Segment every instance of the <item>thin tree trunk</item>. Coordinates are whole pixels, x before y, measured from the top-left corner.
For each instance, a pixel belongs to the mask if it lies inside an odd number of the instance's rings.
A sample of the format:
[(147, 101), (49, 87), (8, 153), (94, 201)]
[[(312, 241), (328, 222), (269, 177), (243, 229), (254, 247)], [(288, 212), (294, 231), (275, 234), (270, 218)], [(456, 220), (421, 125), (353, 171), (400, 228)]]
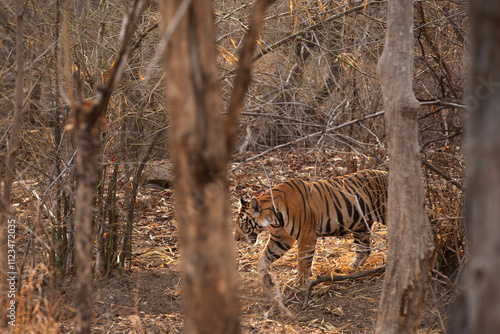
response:
[(94, 216), (92, 210), (92, 201), (96, 187), (97, 181), (97, 161), (100, 133), (94, 123), (88, 121), (90, 115), (93, 110), (93, 105), (88, 106), (84, 105), (81, 109), (76, 111), (76, 142), (78, 151), (76, 160), (77, 168), (77, 173), (76, 177), (77, 181), (75, 224), (75, 239), (77, 286), (76, 303), (77, 317), (75, 333), (80, 334), (90, 333), (92, 314), (91, 296), (92, 290), (92, 217)]
[(500, 333), (500, 203), (500, 113), (498, 109), (500, 102), (500, 29), (500, 9), (499, 2), (495, 0), (476, 0), (471, 2), (471, 60), (469, 90), (466, 101), (470, 109), (468, 146), (468, 179), (466, 203), (466, 225), (469, 242), (470, 257), (465, 272), (464, 288), (452, 316), (452, 333), (462, 334), (483, 333)]
[(230, 233), (226, 167), (229, 158), (221, 115), (222, 107), (219, 92), (212, 2), (205, 0), (194, 0), (189, 4), (182, 0), (166, 0), (162, 2), (163, 23), (176, 24), (174, 18), (180, 7), (187, 6), (172, 34), (167, 47), (167, 98), (170, 115), (170, 145), (175, 177), (176, 216), (179, 222), (179, 228), (183, 273), (183, 295), (185, 311), (184, 333), (237, 333), (239, 329), (239, 302), (237, 296), (236, 271), (233, 244)]
[[(2, 310), (6, 310), (8, 301), (7, 294), (10, 288), (7, 279), (7, 272), (17, 272), (15, 265), (11, 268), (7, 258), (8, 252), (7, 227), (9, 224), (10, 206), (12, 186), (15, 173), (15, 164), (19, 146), (19, 137), (22, 125), (23, 95), (24, 60), (23, 37), (23, 1), (16, 1), (16, 67), (15, 90), (15, 106), (14, 115), (11, 127), (11, 132), (5, 164), (5, 175), (3, 185), (3, 195), (0, 201), (0, 279), (0, 306)], [(0, 321), (0, 327), (3, 327), (9, 319), (3, 317)], [(6, 314), (1, 311), (0, 314)], [(17, 281), (19, 277), (15, 277)]]
[(142, 172), (157, 142), (163, 134), (164, 130), (160, 130), (155, 135), (151, 141), (146, 152), (141, 158), (133, 179), (131, 192), (128, 207), (127, 216), (121, 253), (118, 259), (118, 264), (121, 276), (126, 260), (128, 259), (130, 264), (132, 252), (132, 235), (133, 225), (135, 206), (139, 185)]
[(412, 87), (413, 63), (413, 0), (389, 0), (388, 5), (388, 28), (385, 47), (377, 68), (381, 82), (384, 99), (386, 128), (388, 136), (389, 158), (388, 231), (388, 259), (380, 305), (376, 333), (382, 334), (401, 333), (415, 333), (418, 326), (433, 262), (434, 252), (432, 233), (424, 208), (424, 188), (421, 177), (421, 168), (418, 139), (417, 116), (419, 105), (413, 94)]
[[(77, 275), (76, 308), (77, 312), (75, 333), (80, 334), (90, 333), (92, 318), (92, 253), (93, 241), (92, 221), (93, 217), (92, 202), (97, 182), (97, 161), (100, 136), (100, 125), (105, 126), (105, 112), (112, 93), (119, 81), (130, 52), (128, 46), (129, 38), (135, 29), (136, 23), (147, 1), (135, 0), (122, 26), (123, 40), (113, 66), (110, 77), (106, 85), (100, 88), (100, 93), (97, 98), (81, 101), (82, 95), (81, 86), (77, 86), (78, 103), (74, 103), (71, 97), (73, 92), (68, 88), (68, 97), (74, 110), (74, 121), (65, 127), (69, 131), (75, 131), (77, 146), (77, 179), (75, 227), (76, 271)], [(69, 53), (69, 21), (68, 17), (69, 3), (65, 9), (65, 17), (63, 22), (65, 35), (63, 39), (64, 45), (66, 83), (67, 87), (71, 81), (71, 75)]]

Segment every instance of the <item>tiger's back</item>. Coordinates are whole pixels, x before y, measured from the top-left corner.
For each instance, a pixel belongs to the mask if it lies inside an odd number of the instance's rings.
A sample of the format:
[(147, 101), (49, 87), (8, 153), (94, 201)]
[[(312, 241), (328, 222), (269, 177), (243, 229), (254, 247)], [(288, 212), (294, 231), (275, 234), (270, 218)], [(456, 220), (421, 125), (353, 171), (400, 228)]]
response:
[(299, 255), (297, 280), (304, 283), (309, 276), (317, 238), (319, 236), (341, 236), (347, 233), (353, 233), (357, 256), (351, 264), (355, 269), (365, 262), (370, 252), (370, 237), (369, 228), (375, 220), (385, 224), (388, 180), (386, 171), (367, 170), (359, 172), (322, 181), (309, 182), (298, 180), (290, 180), (280, 184), (249, 202), (242, 201), (235, 233), (236, 240), (244, 238), (254, 242), (258, 233), (265, 229), (269, 229), (270, 237), (261, 258), (259, 271), (265, 283), (271, 281), (268, 273), (269, 265), (291, 248), (296, 240), (298, 244)]

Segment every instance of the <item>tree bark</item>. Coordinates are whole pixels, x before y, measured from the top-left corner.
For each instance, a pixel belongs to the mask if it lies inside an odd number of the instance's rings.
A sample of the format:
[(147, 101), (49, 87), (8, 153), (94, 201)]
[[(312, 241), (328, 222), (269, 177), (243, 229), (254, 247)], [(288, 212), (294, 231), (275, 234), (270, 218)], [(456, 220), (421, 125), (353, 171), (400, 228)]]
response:
[[(0, 276), (0, 306), (3, 310), (7, 310), (7, 293), (9, 290), (9, 281), (7, 281), (7, 272), (18, 272), (14, 262), (14, 268), (10, 267), (7, 257), (8, 253), (7, 226), (13, 221), (9, 221), (12, 185), (15, 174), (15, 166), (19, 145), (19, 137), (22, 125), (23, 97), (24, 59), (23, 36), (23, 1), (16, 1), (16, 67), (15, 90), (15, 103), (14, 116), (12, 122), (11, 131), (5, 163), (5, 174), (3, 186), (2, 198), (0, 198)], [(0, 328), (6, 325), (8, 318), (4, 316), (0, 321)], [(18, 276), (16, 278), (18, 285), (19, 283)]]
[[(170, 115), (170, 146), (175, 178), (176, 215), (179, 227), (183, 273), (183, 295), (185, 311), (184, 333), (237, 333), (239, 329), (239, 305), (233, 244), (230, 232), (226, 169), (229, 157), (221, 114), (222, 108), (219, 92), (212, 3), (205, 0), (193, 0), (182, 15), (167, 44), (166, 79), (167, 99)], [(166, 0), (161, 3), (164, 24), (174, 24), (176, 14), (184, 0)]]
[(85, 104), (77, 109), (75, 113), (76, 142), (78, 151), (76, 160), (77, 170), (76, 178), (77, 182), (76, 199), (75, 226), (76, 269), (77, 279), (77, 285), (76, 302), (77, 318), (76, 322), (75, 333), (80, 334), (90, 333), (92, 318), (92, 307), (91, 303), (92, 287), (92, 252), (93, 242), (92, 235), (92, 223), (93, 211), (92, 200), (95, 192), (97, 181), (97, 162), (100, 132), (91, 120), (95, 112), (93, 104)]
[(464, 275), (464, 288), (452, 316), (452, 333), (464, 334), (481, 333), (500, 333), (500, 287), (498, 283), (500, 275), (500, 123), (500, 114), (498, 110), (500, 103), (500, 66), (498, 62), (500, 55), (500, 9), (498, 1), (490, 0), (476, 0), (471, 2), (471, 57), (469, 85), (466, 100), (470, 113), (468, 128), (469, 132), (468, 143), (468, 166), (466, 206), (466, 225), (469, 242), (470, 257)]
[(388, 136), (389, 158), (388, 221), (388, 259), (380, 305), (376, 333), (382, 334), (399, 333), (415, 333), (420, 319), (434, 257), (434, 251), (432, 233), (424, 208), (424, 188), (421, 176), (421, 166), (418, 142), (417, 115), (420, 103), (415, 99), (412, 89), (413, 61), (413, 0), (389, 0), (388, 5), (388, 28), (385, 46), (377, 68), (381, 83), (384, 98), (386, 127)]

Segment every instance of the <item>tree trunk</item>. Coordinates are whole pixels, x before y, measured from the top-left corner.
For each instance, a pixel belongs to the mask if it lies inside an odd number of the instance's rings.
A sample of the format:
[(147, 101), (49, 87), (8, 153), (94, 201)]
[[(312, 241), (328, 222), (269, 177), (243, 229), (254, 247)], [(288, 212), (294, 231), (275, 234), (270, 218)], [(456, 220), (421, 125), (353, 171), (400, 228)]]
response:
[(170, 146), (175, 178), (176, 215), (179, 227), (183, 273), (183, 294), (186, 318), (184, 324), (184, 333), (238, 333), (239, 302), (237, 298), (236, 271), (233, 244), (230, 233), (226, 167), (229, 157), (221, 114), (222, 108), (219, 92), (212, 4), (206, 0), (192, 0), (176, 23), (176, 14), (186, 1), (180, 0), (167, 0), (162, 2), (163, 22), (170, 25), (177, 24), (167, 45), (167, 78), (166, 82), (168, 107), (170, 112)]
[(377, 68), (381, 82), (384, 99), (386, 128), (388, 136), (389, 158), (388, 230), (388, 262), (380, 304), (376, 333), (384, 334), (397, 333), (415, 333), (418, 325), (433, 262), (434, 252), (432, 233), (424, 208), (424, 188), (421, 177), (421, 168), (418, 139), (417, 116), (419, 105), (413, 94), (412, 87), (413, 63), (413, 0), (389, 0), (388, 5), (388, 28), (385, 46)]
[(76, 178), (77, 182), (76, 198), (75, 229), (76, 266), (77, 282), (76, 304), (77, 316), (75, 333), (80, 334), (90, 333), (92, 318), (92, 249), (93, 245), (92, 230), (93, 209), (92, 200), (96, 189), (97, 179), (97, 161), (100, 133), (94, 123), (89, 121), (94, 105), (89, 105), (85, 104), (75, 112), (76, 127), (77, 160), (76, 158), (77, 172)]
[(452, 316), (452, 332), (461, 334), (484, 333), (500, 333), (500, 287), (498, 283), (500, 275), (500, 127), (500, 113), (498, 109), (500, 102), (500, 66), (498, 62), (500, 55), (500, 8), (496, 0), (476, 0), (471, 2), (471, 58), (469, 91), (466, 101), (470, 110), (468, 148), (468, 181), (466, 203), (466, 224), (469, 241), (470, 256), (465, 273), (465, 287)]
[[(8, 255), (15, 255), (15, 241), (11, 239), (8, 240), (7, 233), (9, 225), (15, 225), (15, 221), (9, 220), (12, 185), (15, 174), (15, 163), (18, 151), (19, 143), (19, 137), (22, 125), (23, 97), (24, 57), (23, 38), (23, 1), (16, 1), (16, 67), (15, 90), (15, 107), (5, 165), (5, 175), (2, 189), (0, 184), (0, 190), (3, 190), (2, 198), (0, 198), (0, 281), (0, 307), (4, 310), (17, 300), (6, 296), (12, 296), (9, 292), (11, 289), (7, 277), (7, 273), (17, 273), (15, 262), (8, 261)], [(4, 327), (7, 321), (14, 321), (10, 318), (4, 316), (0, 321), (0, 328)], [(19, 287), (19, 278), (15, 275), (9, 274), (9, 278), (13, 275), (17, 281), (17, 284), (12, 285), (14, 289)], [(9, 232), (9, 238), (16, 235)], [(8, 248), (9, 244), (14, 248)], [(8, 249), (14, 251), (8, 253)]]

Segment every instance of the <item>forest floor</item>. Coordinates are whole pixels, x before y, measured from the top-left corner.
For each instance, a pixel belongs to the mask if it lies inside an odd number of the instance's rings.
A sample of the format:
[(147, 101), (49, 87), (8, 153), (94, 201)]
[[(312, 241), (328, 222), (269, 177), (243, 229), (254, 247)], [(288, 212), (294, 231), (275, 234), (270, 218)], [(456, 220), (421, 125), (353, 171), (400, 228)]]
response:
[[(93, 282), (93, 306), (94, 322), (93, 329), (94, 333), (181, 333), (183, 326), (182, 287), (177, 230), (173, 202), (173, 191), (169, 189), (155, 190), (141, 188), (137, 200), (134, 231), (133, 256), (130, 269), (125, 271), (122, 277), (117, 277), (116, 272)], [(271, 270), (283, 293), (283, 302), (281, 306), (262, 293), (256, 270), (258, 260), (269, 235), (262, 233), (256, 245), (251, 246), (241, 242), (235, 244), (238, 272), (242, 333), (373, 333), (377, 319), (377, 313), (384, 275), (380, 274), (364, 278), (333, 283), (323, 283), (312, 288), (307, 307), (303, 307), (305, 291), (293, 285), (296, 272), (296, 249), (294, 248), (272, 265)], [(270, 182), (274, 185), (293, 177), (310, 180), (328, 178), (344, 173), (341, 159), (323, 154), (301, 152), (283, 151), (246, 162), (230, 173), (230, 189), (233, 220), (236, 215), (240, 196), (252, 197), (266, 190)], [(353, 273), (348, 265), (354, 256), (352, 238), (331, 238), (319, 239), (313, 265), (313, 276)], [(449, 305), (453, 297), (452, 293), (437, 280), (433, 278), (422, 316), (419, 333), (445, 333)], [(68, 276), (56, 279), (56, 290), (60, 302), (53, 309), (40, 307), (42, 313), (52, 313), (54, 323), (49, 326), (58, 333), (71, 333), (74, 327), (75, 315), (75, 277)], [(372, 244), (376, 248), (361, 270), (373, 269), (384, 265), (386, 260), (385, 227), (377, 223), (374, 227), (376, 239)], [(252, 155), (236, 157), (233, 168)], [(33, 283), (39, 275), (31, 275), (26, 279)], [(42, 268), (36, 267), (39, 273), (47, 272)], [(36, 284), (30, 283), (34, 288), (32, 294), (36, 293)]]

